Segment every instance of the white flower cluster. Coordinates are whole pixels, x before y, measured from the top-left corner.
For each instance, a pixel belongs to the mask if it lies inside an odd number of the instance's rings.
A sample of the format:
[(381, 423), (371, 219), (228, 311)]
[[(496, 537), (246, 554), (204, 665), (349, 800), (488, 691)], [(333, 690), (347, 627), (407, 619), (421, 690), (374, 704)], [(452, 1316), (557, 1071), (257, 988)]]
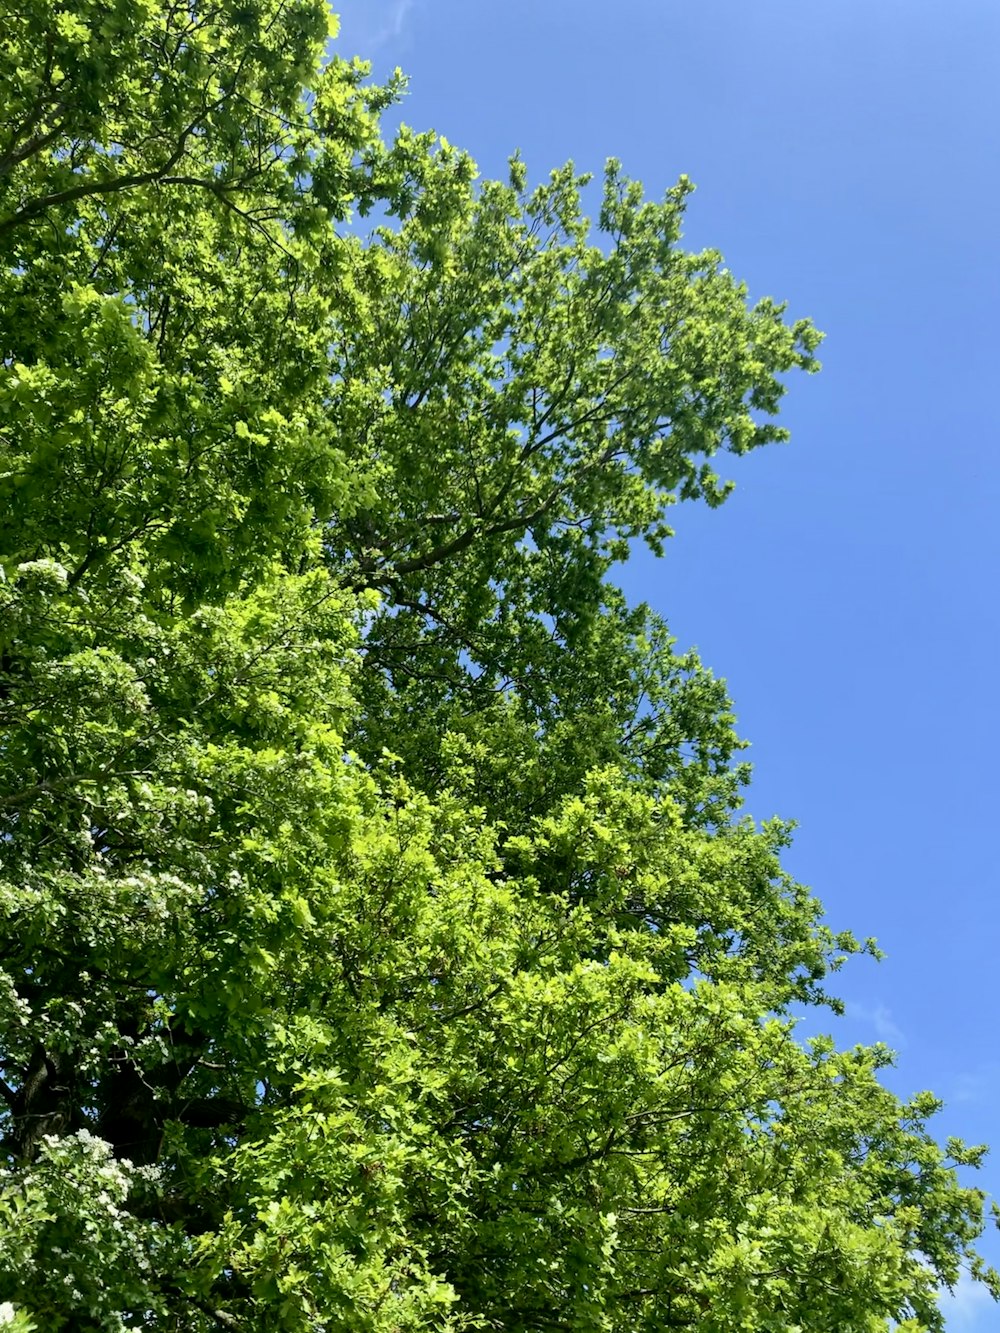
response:
[(50, 557), (21, 563), (17, 566), (16, 573), (19, 581), (29, 583), (39, 587), (49, 586), (62, 590), (68, 585), (69, 572), (63, 565)]

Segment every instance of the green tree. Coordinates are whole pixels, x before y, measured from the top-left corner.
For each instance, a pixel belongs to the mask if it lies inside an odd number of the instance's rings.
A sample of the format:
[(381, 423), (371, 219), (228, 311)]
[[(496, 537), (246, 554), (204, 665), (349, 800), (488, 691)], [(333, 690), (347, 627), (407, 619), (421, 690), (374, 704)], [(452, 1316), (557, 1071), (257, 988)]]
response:
[(738, 814), (744, 768), (724, 686), (645, 607), (630, 608), (607, 576), (635, 539), (661, 547), (674, 501), (725, 499), (713, 459), (783, 438), (774, 422), (786, 371), (814, 369), (818, 334), (769, 301), (752, 306), (715, 254), (680, 249), (686, 181), (653, 204), (610, 163), (594, 239), (572, 168), (532, 190), (516, 157), (507, 182), (480, 182), (466, 155), (407, 128), (384, 144), (377, 120), (399, 86), (370, 87), (364, 64), (322, 58), (332, 23), (319, 0), (219, 0), (213, 7), (152, 0), (22, 0), (0, 35), (0, 1320), (20, 1330), (563, 1330), (854, 1333), (942, 1328), (936, 1293), (967, 1265), (997, 1290), (975, 1253), (984, 1200), (955, 1176), (983, 1150), (932, 1138), (929, 1095), (902, 1106), (878, 1081), (888, 1052), (796, 1041), (791, 1005), (831, 1004), (824, 979), (860, 944), (827, 929), (816, 901), (780, 869), (785, 826), (755, 827)]

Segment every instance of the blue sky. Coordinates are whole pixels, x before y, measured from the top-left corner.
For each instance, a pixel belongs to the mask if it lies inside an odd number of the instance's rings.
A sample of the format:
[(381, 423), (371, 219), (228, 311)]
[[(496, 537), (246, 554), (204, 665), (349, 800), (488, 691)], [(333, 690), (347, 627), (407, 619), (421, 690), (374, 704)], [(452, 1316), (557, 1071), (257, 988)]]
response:
[[(675, 539), (661, 563), (640, 555), (622, 571), (626, 589), (664, 613), (683, 646), (693, 645), (729, 684), (756, 773), (747, 806), (755, 816), (783, 815), (801, 824), (786, 865), (822, 897), (832, 924), (879, 937), (888, 961), (855, 963), (840, 979), (849, 1015), (832, 1029), (841, 1042), (884, 1040), (900, 1051), (891, 1083), (902, 1094), (930, 1087), (948, 1103), (939, 1130), (997, 1146), (978, 1182), (1000, 1196), (1000, 1047), (994, 1015), (1000, 912), (996, 853), (1000, 700), (994, 681), (1000, 619), (994, 588), (1000, 555), (1000, 397), (998, 393), (1000, 6), (992, 0), (825, 0), (619, 0), (615, 7), (577, 0), (344, 0), (341, 51), (369, 56), (383, 75), (398, 63), (412, 78), (402, 115), (419, 129), (432, 127), (472, 153), (485, 174), (502, 174), (510, 151), (520, 148), (535, 179), (569, 158), (594, 171), (612, 154), (657, 197), (683, 172), (699, 187), (689, 206), (686, 244), (717, 247), (754, 296), (775, 295), (826, 331), (821, 376), (792, 381), (783, 415), (794, 441), (740, 461), (735, 495), (720, 512), (678, 507)], [(1000, 1326), (1000, 1312), (964, 1285), (949, 1307), (949, 1333), (975, 1333)]]

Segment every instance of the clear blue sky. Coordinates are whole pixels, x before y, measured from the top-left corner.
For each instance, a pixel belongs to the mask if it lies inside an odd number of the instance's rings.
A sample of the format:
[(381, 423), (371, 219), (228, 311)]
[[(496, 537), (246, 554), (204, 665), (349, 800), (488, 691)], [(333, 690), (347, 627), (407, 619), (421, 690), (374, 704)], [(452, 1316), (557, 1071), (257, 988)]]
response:
[[(717, 247), (754, 294), (781, 297), (827, 332), (821, 376), (793, 380), (783, 414), (794, 440), (741, 461), (736, 494), (720, 512), (678, 507), (675, 539), (662, 563), (638, 556), (623, 572), (625, 587), (666, 614), (682, 645), (693, 645), (729, 684), (756, 769), (749, 811), (798, 819), (801, 826), (787, 866), (824, 900), (832, 924), (879, 937), (889, 960), (854, 964), (840, 979), (849, 1017), (829, 1024), (841, 1042), (885, 1040), (900, 1052), (891, 1084), (902, 1094), (929, 1087), (948, 1102), (939, 1131), (997, 1145), (980, 1183), (1000, 1196), (1000, 1041), (996, 1031), (1000, 702), (995, 677), (1000, 621), (995, 587), (1000, 553), (1000, 377), (1000, 174), (1000, 4), (995, 0), (619, 0), (615, 7), (579, 0), (343, 0), (341, 52), (369, 56), (381, 75), (398, 64), (412, 77), (403, 116), (419, 129), (432, 127), (472, 153), (485, 174), (502, 174), (509, 152), (520, 147), (534, 179), (571, 157), (581, 169), (597, 169), (613, 154), (657, 196), (683, 172), (698, 185), (688, 212), (687, 244)], [(1000, 1327), (1000, 1311), (964, 1288), (949, 1308), (949, 1331), (975, 1333)]]

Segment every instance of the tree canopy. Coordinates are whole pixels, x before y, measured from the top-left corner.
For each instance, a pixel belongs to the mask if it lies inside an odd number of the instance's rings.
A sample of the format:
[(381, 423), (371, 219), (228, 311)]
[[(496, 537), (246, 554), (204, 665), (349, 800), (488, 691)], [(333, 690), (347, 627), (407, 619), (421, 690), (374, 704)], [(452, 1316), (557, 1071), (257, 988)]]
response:
[(787, 825), (755, 826), (739, 812), (745, 769), (725, 687), (645, 606), (630, 607), (608, 575), (638, 539), (660, 551), (675, 501), (723, 502), (719, 460), (785, 437), (775, 420), (788, 371), (813, 371), (819, 334), (770, 300), (752, 303), (716, 253), (681, 248), (686, 179), (655, 203), (610, 162), (592, 226), (583, 210), (595, 187), (567, 165), (533, 188), (517, 156), (506, 181), (481, 181), (469, 157), (433, 135), (378, 127), (401, 82), (372, 86), (367, 65), (325, 54), (335, 25), (320, 0), (20, 0), (0, 32), (0, 1322), (20, 1332), (510, 1330), (867, 1333), (942, 1329), (938, 1295), (967, 1268), (998, 1291), (976, 1252), (984, 1197), (958, 1178), (985, 1150), (933, 1137), (929, 1093), (902, 1105), (879, 1081), (890, 1052), (796, 1038), (801, 1005), (838, 1005), (826, 981), (848, 954), (875, 949), (825, 925), (818, 902), (780, 867)]

